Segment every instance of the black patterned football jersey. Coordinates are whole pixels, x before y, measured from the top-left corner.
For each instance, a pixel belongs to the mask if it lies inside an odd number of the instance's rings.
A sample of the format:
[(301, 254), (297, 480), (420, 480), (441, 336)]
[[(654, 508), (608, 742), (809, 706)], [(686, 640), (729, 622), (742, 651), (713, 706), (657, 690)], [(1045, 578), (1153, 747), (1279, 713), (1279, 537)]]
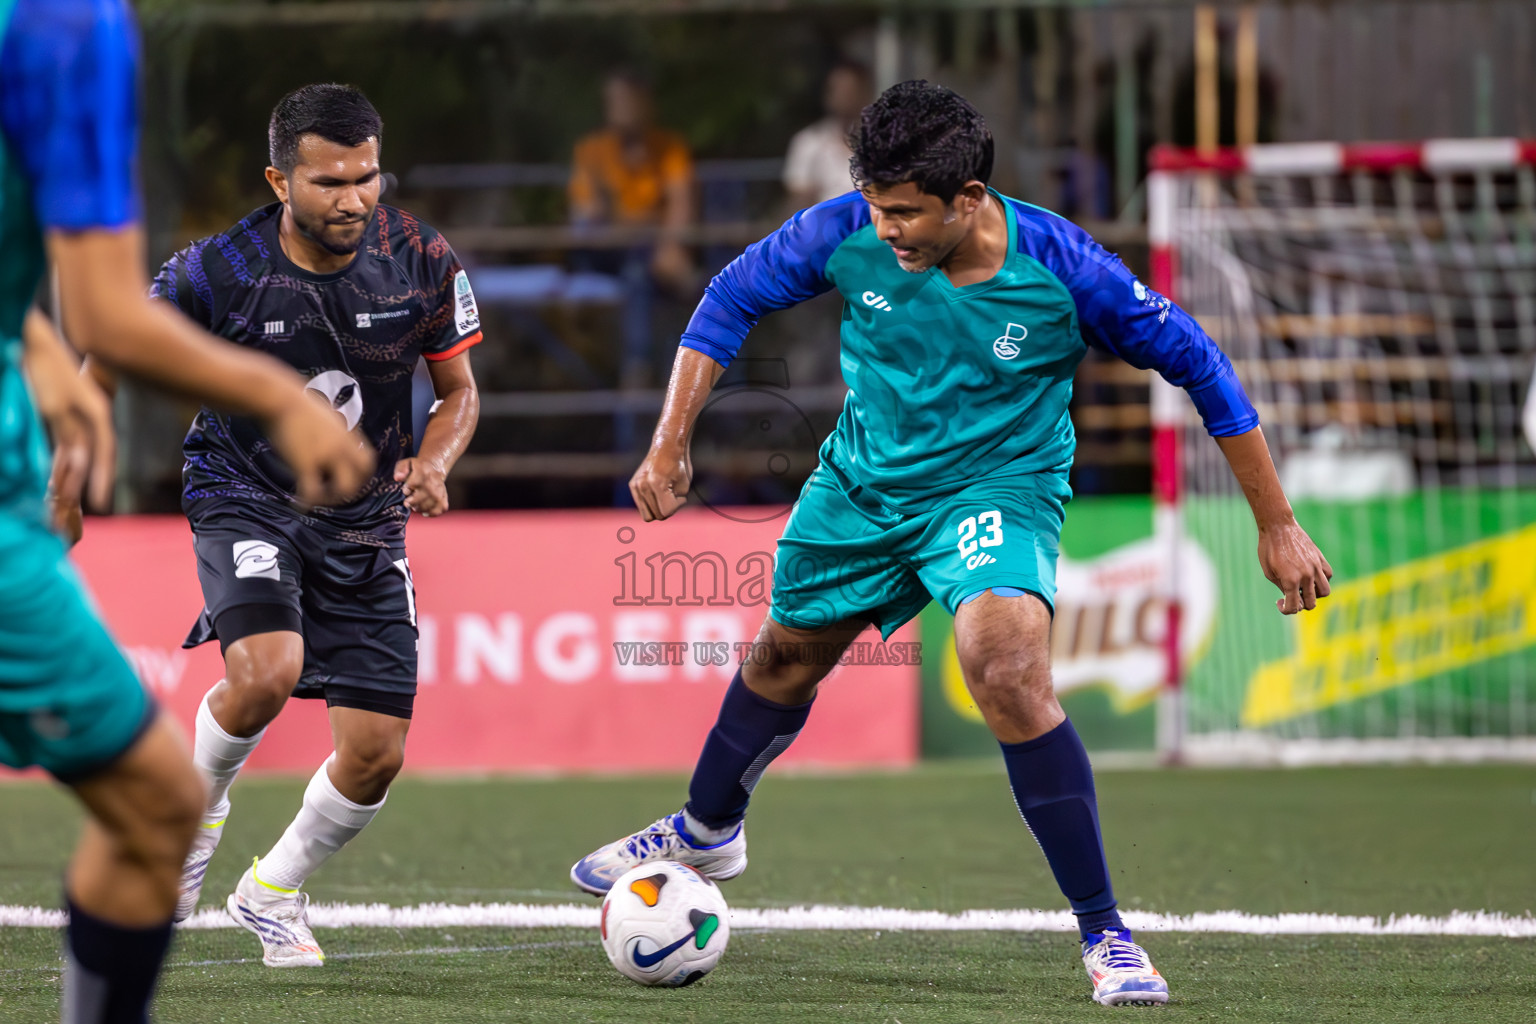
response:
[[(378, 469), (357, 498), (345, 506), (307, 510), (306, 516), (360, 539), (370, 536), (386, 543), (402, 535), (408, 512), (393, 473), (396, 462), (412, 453), (411, 386), (418, 357), (442, 361), (481, 341), (479, 315), (466, 274), (445, 238), (404, 210), (380, 204), (353, 262), (339, 272), (321, 275), (300, 268), (287, 258), (277, 240), (283, 205), (276, 203), (259, 209), (227, 231), (193, 243), (167, 261), (155, 279), (152, 293), (173, 303), (203, 327), (231, 341), (267, 353), (295, 368), (377, 451)], [(184, 441), (183, 509), (190, 513), (200, 501), (222, 497), (296, 506), (293, 476), (255, 420), (202, 409)]]

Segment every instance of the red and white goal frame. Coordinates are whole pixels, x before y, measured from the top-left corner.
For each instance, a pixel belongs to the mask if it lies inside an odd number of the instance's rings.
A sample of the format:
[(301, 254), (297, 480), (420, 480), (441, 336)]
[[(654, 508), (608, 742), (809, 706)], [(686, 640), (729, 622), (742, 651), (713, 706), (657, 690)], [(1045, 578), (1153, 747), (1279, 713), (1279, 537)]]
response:
[[(1324, 179), (1401, 173), (1441, 179), (1451, 176), (1513, 172), (1536, 166), (1536, 139), (1485, 138), (1373, 143), (1312, 142), (1201, 150), (1160, 146), (1151, 151), (1147, 190), (1150, 282), (1154, 290), (1180, 303), (1180, 257), (1175, 243), (1180, 194), (1190, 180), (1215, 179), (1235, 188), (1232, 179), (1276, 177)], [(1189, 655), (1180, 639), (1187, 599), (1180, 578), (1180, 555), (1185, 535), (1186, 468), (1184, 443), (1190, 420), (1189, 403), (1177, 388), (1154, 375), (1151, 385), (1152, 468), (1155, 537), (1164, 556), (1167, 620), (1163, 639), (1166, 676), (1158, 710), (1157, 746), (1165, 762), (1181, 762), (1190, 751), (1184, 686)], [(1530, 446), (1536, 447), (1536, 381), (1533, 377), (1525, 417)], [(1536, 749), (1522, 736), (1512, 757), (1531, 759)], [(1285, 761), (1336, 759), (1329, 753), (1280, 758)], [(1380, 746), (1381, 756), (1364, 759), (1398, 759), (1399, 752)], [(1424, 747), (1410, 745), (1409, 759), (1421, 756)], [(1360, 760), (1358, 751), (1345, 755), (1344, 760)], [(1240, 751), (1231, 759), (1248, 760)], [(1447, 757), (1461, 757), (1454, 749)], [(1275, 760), (1261, 755), (1256, 760)]]

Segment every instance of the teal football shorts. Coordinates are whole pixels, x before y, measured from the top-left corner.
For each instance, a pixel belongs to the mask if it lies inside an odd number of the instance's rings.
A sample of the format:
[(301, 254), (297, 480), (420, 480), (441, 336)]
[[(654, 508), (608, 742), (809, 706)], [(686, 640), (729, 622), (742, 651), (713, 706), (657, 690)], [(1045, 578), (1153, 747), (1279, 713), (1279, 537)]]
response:
[(979, 480), (936, 504), (930, 511), (910, 516), (885, 507), (862, 489), (847, 490), (825, 465), (814, 470), (792, 512), (776, 552), (771, 615), (778, 623), (797, 629), (817, 630), (839, 622), (864, 619), (877, 625), (885, 639), (935, 599), (952, 615), (964, 599), (990, 588), (1006, 587), (1033, 593), (1053, 609), (1060, 532), (1071, 493), (1065, 473), (1055, 472)]
[(42, 525), (16, 516), (0, 514), (0, 763), (16, 768), (38, 765), (63, 782), (79, 781), (110, 765), (137, 741), (155, 717), (156, 708), (102, 622), (60, 539)]

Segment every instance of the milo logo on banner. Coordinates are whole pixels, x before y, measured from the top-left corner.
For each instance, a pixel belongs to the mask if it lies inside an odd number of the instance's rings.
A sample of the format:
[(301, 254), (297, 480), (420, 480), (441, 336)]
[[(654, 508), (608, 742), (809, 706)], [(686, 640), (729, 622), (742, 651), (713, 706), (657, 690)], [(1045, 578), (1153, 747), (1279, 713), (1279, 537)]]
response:
[[(1052, 634), (1052, 670), (1057, 694), (1089, 747), (1101, 749), (1151, 749), (1155, 734), (1154, 701), (1166, 676), (1165, 636), (1168, 623), (1164, 553), (1150, 536), (1150, 510), (1146, 504), (1087, 500), (1072, 503), (1057, 572), (1058, 588)], [(965, 687), (953, 641), (951, 618), (935, 605), (923, 614), (924, 647), (943, 654), (924, 661), (924, 754), (930, 757), (996, 753), (995, 745)], [(1180, 548), (1180, 569), (1186, 597), (1181, 624), (1185, 657), (1196, 656), (1211, 640), (1218, 597), (1215, 571), (1208, 553), (1188, 539)], [(1112, 538), (1112, 545), (1089, 556), (1071, 557), (1071, 540)]]

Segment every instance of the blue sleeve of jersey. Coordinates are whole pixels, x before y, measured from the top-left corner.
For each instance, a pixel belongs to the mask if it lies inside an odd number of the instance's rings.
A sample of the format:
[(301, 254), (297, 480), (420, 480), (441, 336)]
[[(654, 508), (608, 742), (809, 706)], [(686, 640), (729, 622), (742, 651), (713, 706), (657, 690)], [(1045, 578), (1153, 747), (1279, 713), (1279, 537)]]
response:
[(746, 335), (766, 313), (791, 306), (829, 290), (833, 285), (824, 275), (829, 258), (848, 236), (869, 223), (868, 205), (859, 193), (849, 193), (801, 211), (764, 239), (750, 246), (712, 280), (682, 336), (681, 345), (702, 352), (726, 367), (737, 354)]
[(0, 126), (31, 187), (37, 219), (44, 228), (78, 230), (121, 227), (140, 219), (135, 175), (137, 42), (131, 15), (124, 0), (17, 0), (5, 32), (0, 59)]
[(1139, 282), (1117, 257), (1105, 251), (1085, 231), (1047, 211), (1024, 207), (1020, 214), (1019, 235), (1021, 248), (1052, 271), (1071, 293), (1076, 303), (1081, 331), (1089, 343), (1114, 354), (1139, 369), (1154, 369), (1171, 383), (1186, 390), (1199, 411), (1208, 433), (1217, 437), (1243, 434), (1259, 425), (1258, 416), (1227, 357), (1187, 312)]

